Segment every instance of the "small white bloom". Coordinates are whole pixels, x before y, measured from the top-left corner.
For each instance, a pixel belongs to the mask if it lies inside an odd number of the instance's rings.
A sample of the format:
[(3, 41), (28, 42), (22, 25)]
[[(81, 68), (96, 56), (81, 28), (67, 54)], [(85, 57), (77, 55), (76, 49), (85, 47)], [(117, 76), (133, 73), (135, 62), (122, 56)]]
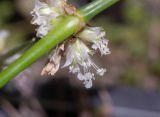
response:
[(100, 74), (98, 75), (103, 76), (106, 71), (107, 70), (102, 68), (97, 70), (97, 74)]
[(96, 65), (95, 65), (93, 61), (90, 57), (90, 56), (94, 54), (93, 53), (81, 40), (77, 39), (76, 40), (76, 41), (68, 46), (67, 50), (66, 51), (66, 61), (63, 67), (65, 67), (69, 66), (70, 73), (71, 72), (75, 74), (77, 74), (77, 78), (82, 81), (84, 81), (85, 86), (86, 88), (90, 88), (92, 85), (92, 80), (94, 80), (95, 79), (93, 71), (94, 69), (99, 76), (103, 75), (106, 70), (102, 68), (100, 68)]
[(77, 35), (77, 37), (78, 37), (83, 40), (89, 42), (93, 43), (92, 48), (95, 50), (99, 49), (101, 53), (101, 55), (105, 55), (110, 54), (110, 52), (108, 46), (108, 41), (105, 37), (106, 34), (105, 34), (104, 30), (100, 27), (89, 27), (87, 26), (84, 30)]
[(42, 2), (38, 0), (36, 0), (34, 9), (31, 12), (31, 13), (33, 17), (32, 21), (31, 22), (31, 23), (39, 26), (37, 29), (37, 35), (38, 37), (42, 37), (46, 35), (51, 29), (53, 27), (52, 20), (53, 20), (64, 13), (63, 8), (64, 0), (50, 0), (46, 3)]
[(94, 78), (94, 74), (90, 73), (85, 73), (83, 77), (84, 77), (84, 84), (86, 88), (91, 88), (92, 86), (92, 79)]

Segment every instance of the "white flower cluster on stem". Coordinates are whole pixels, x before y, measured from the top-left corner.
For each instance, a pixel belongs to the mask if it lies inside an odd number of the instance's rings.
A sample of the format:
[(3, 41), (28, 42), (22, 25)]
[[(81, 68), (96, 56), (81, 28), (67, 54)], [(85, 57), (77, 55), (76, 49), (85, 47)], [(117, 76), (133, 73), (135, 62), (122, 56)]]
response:
[[(62, 67), (66, 67), (69, 66), (69, 69), (71, 73), (77, 74), (77, 78), (82, 81), (84, 81), (85, 86), (86, 88), (90, 88), (92, 85), (92, 80), (96, 79), (95, 78), (94, 70), (98, 76), (103, 76), (106, 71), (106, 69), (98, 67), (91, 58), (90, 56), (93, 56), (95, 52), (94, 51), (98, 49), (100, 50), (101, 55), (105, 55), (110, 54), (110, 52), (108, 46), (108, 41), (105, 37), (105, 33), (103, 29), (99, 27), (88, 27), (87, 25), (87, 27), (82, 30), (84, 31), (82, 31), (76, 35), (76, 37), (75, 42), (70, 44), (67, 49), (66, 52), (66, 62), (64, 66)], [(92, 47), (92, 49), (91, 49), (85, 44), (87, 43), (91, 43)]]
[(94, 63), (90, 56), (94, 55), (93, 54), (92, 50), (89, 49), (84, 42), (77, 38), (74, 43), (70, 44), (67, 49), (66, 52), (66, 61), (63, 67), (65, 67), (69, 66), (70, 73), (71, 72), (75, 74), (77, 74), (77, 78), (82, 81), (84, 81), (85, 86), (86, 88), (90, 88), (92, 85), (92, 80), (96, 79), (95, 78), (95, 76), (93, 72), (91, 71), (94, 70), (95, 70), (98, 75), (103, 76), (106, 71), (106, 69), (100, 68)]
[(58, 17), (64, 14), (64, 10), (63, 8), (66, 1), (67, 0), (48, 0), (47, 3), (43, 2), (39, 1), (41, 0), (36, 0), (34, 9), (31, 12), (31, 13), (33, 17), (32, 21), (31, 22), (31, 23), (39, 26), (37, 29), (37, 35), (38, 37), (42, 37), (46, 35), (53, 27), (52, 21)]
[[(95, 78), (95, 73), (100, 76), (103, 76), (106, 71), (106, 69), (102, 68), (100, 68), (96, 65), (91, 57), (92, 56), (93, 56), (96, 50), (99, 50), (101, 54), (101, 55), (105, 55), (110, 54), (110, 52), (108, 46), (108, 41), (105, 37), (105, 33), (103, 29), (99, 27), (88, 27), (87, 25), (87, 27), (82, 30), (84, 31), (82, 31), (76, 35), (75, 34), (73, 39), (72, 37), (72, 41), (68, 41), (68, 44), (65, 44), (65, 43), (58, 47), (53, 51), (53, 55), (50, 57), (50, 61), (43, 70), (42, 73), (42, 75), (46, 74), (50, 75), (54, 75), (58, 70), (59, 68), (62, 55), (60, 53), (63, 49), (64, 56), (66, 59), (66, 61), (62, 68), (67, 67), (69, 67), (69, 71), (74, 74), (76, 74), (78, 79), (81, 81), (83, 81), (86, 88), (88, 88), (92, 87), (92, 82)], [(91, 45), (91, 47), (86, 46), (89, 42)], [(64, 46), (66, 46), (66, 48), (64, 51)]]
[[(53, 75), (57, 72), (60, 67), (61, 57), (62, 59), (62, 53), (66, 60), (66, 61), (62, 68), (67, 67), (69, 67), (70, 72), (77, 75), (77, 78), (83, 82), (86, 88), (88, 88), (92, 87), (92, 82), (95, 78), (95, 74), (101, 76), (103, 76), (106, 71), (106, 69), (102, 68), (100, 68), (96, 65), (91, 57), (91, 55), (92, 57), (97, 49), (102, 54), (100, 55), (105, 55), (110, 54), (110, 52), (108, 46), (108, 41), (105, 37), (106, 34), (104, 30), (100, 27), (92, 27), (86, 26), (82, 30), (72, 37), (71, 37), (67, 43), (64, 42), (64, 43), (55, 48), (48, 64), (43, 69), (41, 74), (43, 75), (47, 74), (49, 75)], [(74, 6), (70, 5), (67, 6), (66, 0), (50, 0), (46, 3), (37, 0), (36, 3), (35, 7), (31, 13), (33, 17), (32, 23), (38, 25), (37, 34), (38, 37), (42, 37), (46, 35), (53, 27), (52, 21), (58, 17), (67, 13), (69, 15), (70, 15), (74, 14), (76, 10)], [(87, 46), (91, 44), (91, 47)]]

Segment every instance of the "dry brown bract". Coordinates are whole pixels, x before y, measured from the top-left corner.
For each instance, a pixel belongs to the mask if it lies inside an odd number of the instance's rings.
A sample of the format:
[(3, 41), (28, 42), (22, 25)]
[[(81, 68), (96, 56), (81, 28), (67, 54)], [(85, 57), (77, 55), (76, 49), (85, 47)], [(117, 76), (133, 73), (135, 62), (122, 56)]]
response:
[(41, 73), (41, 75), (52, 75), (52, 76), (59, 70), (61, 58), (61, 54), (60, 54), (63, 50), (64, 52), (64, 44), (61, 45), (54, 50), (53, 53), (53, 54), (50, 58), (49, 62), (43, 69)]

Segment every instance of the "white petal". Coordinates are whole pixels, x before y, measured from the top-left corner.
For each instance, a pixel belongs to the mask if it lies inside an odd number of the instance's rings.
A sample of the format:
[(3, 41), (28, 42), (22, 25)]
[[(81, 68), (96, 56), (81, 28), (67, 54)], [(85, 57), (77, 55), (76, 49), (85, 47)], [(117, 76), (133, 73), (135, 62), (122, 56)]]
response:
[(106, 71), (107, 70), (102, 68), (97, 70), (97, 74), (100, 74), (98, 75), (103, 76)]
[(69, 68), (70, 72), (75, 73), (81, 72), (80, 71), (80, 69), (78, 65), (73, 66), (75, 65), (71, 65)]
[(86, 80), (84, 83), (85, 87), (87, 88), (91, 88), (92, 86), (92, 80), (90, 79), (91, 80)]
[(82, 81), (83, 79), (84, 81), (84, 75), (83, 75), (80, 73), (78, 73), (77, 78)]
[(92, 81), (93, 77), (94, 77), (92, 73), (86, 73), (84, 76), (85, 79), (84, 82), (86, 88), (91, 88), (92, 86)]

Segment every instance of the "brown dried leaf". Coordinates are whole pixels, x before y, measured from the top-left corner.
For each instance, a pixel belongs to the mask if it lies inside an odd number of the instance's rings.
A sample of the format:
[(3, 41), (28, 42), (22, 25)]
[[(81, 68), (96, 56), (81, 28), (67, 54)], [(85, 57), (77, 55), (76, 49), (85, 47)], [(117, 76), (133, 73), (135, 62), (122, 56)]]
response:
[(69, 4), (65, 5), (64, 9), (65, 11), (68, 15), (72, 15), (76, 14), (76, 7), (72, 5), (67, 5)]

